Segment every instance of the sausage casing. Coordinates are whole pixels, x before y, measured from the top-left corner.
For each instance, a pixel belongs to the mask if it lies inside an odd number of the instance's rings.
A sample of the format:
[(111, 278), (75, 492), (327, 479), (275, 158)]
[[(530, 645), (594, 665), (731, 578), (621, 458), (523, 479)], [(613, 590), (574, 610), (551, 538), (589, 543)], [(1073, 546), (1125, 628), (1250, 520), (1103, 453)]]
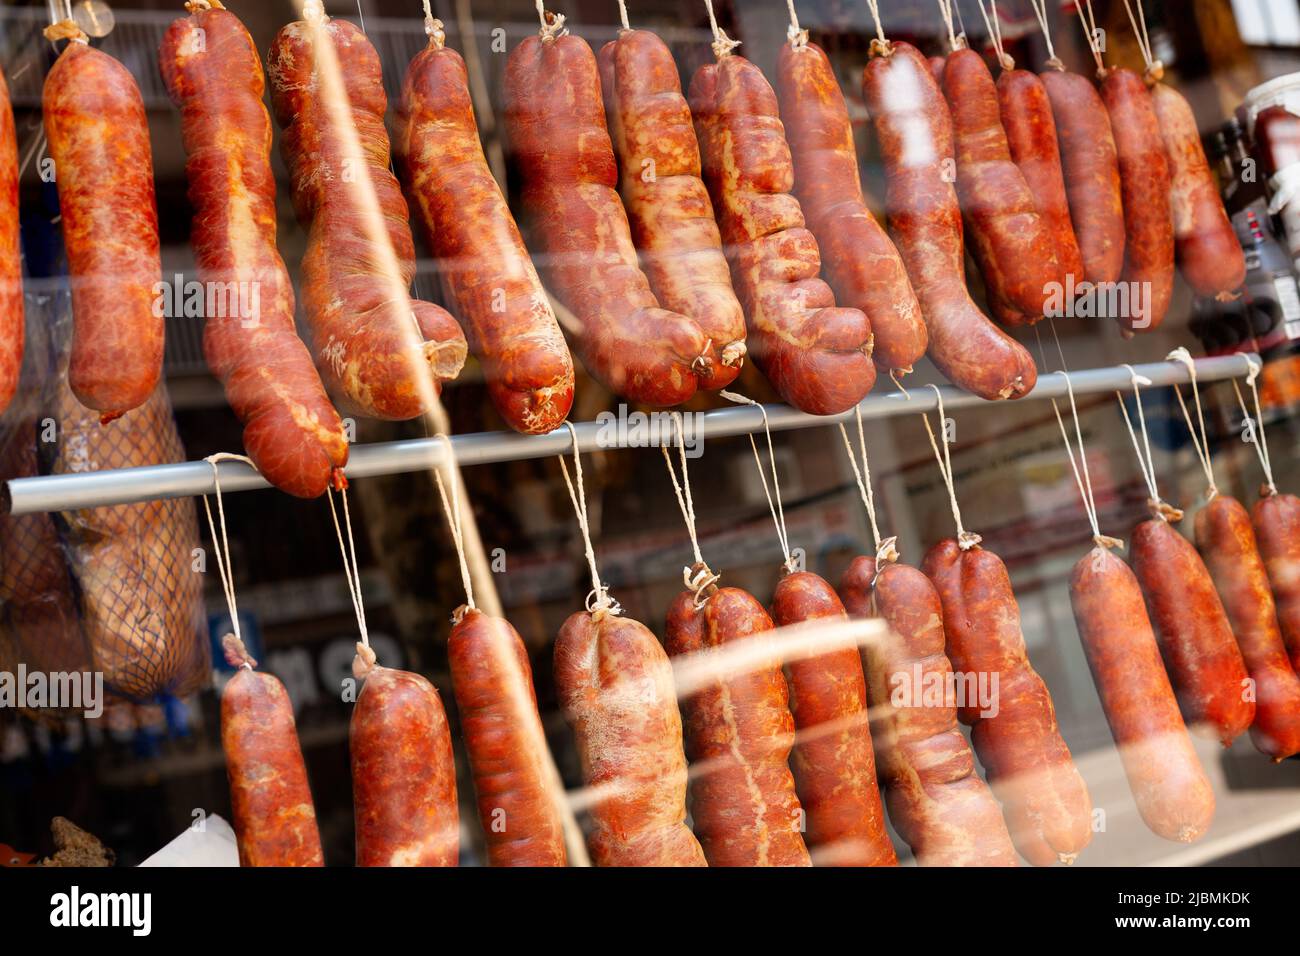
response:
[(1050, 69), (1039, 76), (1050, 101), (1057, 137), (1071, 221), (1082, 258), (1084, 280), (1095, 285), (1117, 282), (1123, 272), (1125, 247), (1125, 222), (1118, 154), (1109, 116), (1097, 90), (1086, 76)]
[(601, 49), (598, 59), (609, 131), (620, 169), (619, 187), (639, 258), (654, 293), (662, 307), (693, 319), (714, 344), (721, 361), (710, 365), (701, 373), (701, 386), (710, 389), (727, 387), (739, 373), (744, 358), (745, 317), (734, 291), (708, 192), (702, 180), (700, 154), (688, 104), (682, 94), (677, 65), (667, 45), (653, 31), (625, 30)]
[(978, 546), (963, 551), (957, 541), (949, 538), (929, 549), (922, 567), (940, 595), (948, 653), (956, 672), (999, 680), (996, 689), (990, 686), (993, 708), (981, 701), (958, 707), (960, 719), (971, 726), (974, 746), (1004, 807), (1011, 835), (1022, 855), (1036, 865), (1070, 861), (1090, 842), (1092, 803), (1085, 784), (1060, 733), (1048, 689), (1028, 659), (1020, 623), (1019, 609), (1005, 565), (998, 556)]
[(1197, 547), (1215, 584), (1254, 685), (1256, 714), (1249, 732), (1258, 750), (1278, 760), (1300, 752), (1300, 678), (1290, 665), (1280, 631), (1276, 607), (1248, 512), (1236, 498), (1218, 495), (1195, 515), (1195, 536)]
[(453, 749), (446, 715), (436, 688), (423, 676), (407, 671), (377, 666), (370, 668), (354, 708), (349, 730), (356, 834), (356, 863), (364, 867), (456, 866), (458, 862), (459, 822)]
[[(807, 841), (815, 865), (896, 866), (897, 856), (885, 828), (868, 716), (866, 687), (858, 648), (847, 646), (819, 656), (788, 661), (785, 670), (796, 734), (790, 761), (800, 801), (807, 814)], [(815, 621), (840, 622), (848, 619), (836, 591), (822, 578), (807, 571), (787, 575), (777, 584), (772, 603), (772, 617), (778, 628)]]
[(1118, 319), (1124, 329), (1147, 332), (1159, 326), (1168, 311), (1173, 289), (1175, 248), (1173, 219), (1170, 200), (1172, 184), (1168, 160), (1151, 96), (1140, 77), (1130, 69), (1118, 68), (1109, 71), (1102, 82), (1101, 95), (1109, 116), (1117, 149), (1126, 232), (1125, 263), (1120, 282), (1128, 283), (1140, 302)]
[[(853, 560), (840, 582), (839, 593), (850, 615), (882, 619), (891, 631), (862, 650), (874, 735), (886, 784), (885, 793), (891, 822), (911, 848), (921, 866), (1018, 866), (1018, 860), (1000, 808), (988, 786), (976, 773), (974, 754), (958, 726), (956, 707), (946, 695), (936, 700), (927, 699), (925, 687), (947, 687), (954, 671), (946, 654), (941, 603), (933, 584), (919, 570), (902, 564), (887, 564), (877, 572), (876, 559), (863, 556)], [(912, 693), (905, 699), (896, 692), (910, 684)]]
[(1252, 508), (1252, 520), (1261, 556), (1264, 562), (1277, 609), (1279, 624), (1293, 670), (1300, 674), (1300, 499), (1292, 494), (1264, 494)]
[(470, 608), (452, 629), (448, 642), (448, 655), (455, 698), (476, 794), (480, 821), (486, 838), (489, 863), (494, 866), (565, 866), (567, 861), (562, 819), (554, 803), (550, 769), (545, 765), (545, 737), (539, 717), (527, 652), (518, 634), (508, 622)]
[(887, 208), (890, 227), (922, 310), (929, 336), (928, 355), (951, 382), (985, 399), (1020, 398), (1036, 384), (1037, 371), (1030, 353), (996, 326), (974, 304), (966, 287), (961, 210), (953, 184), (955, 165), (951, 119), (946, 102), (924, 57), (908, 43), (893, 43), (891, 53), (873, 58), (864, 69), (863, 90), (884, 162), (887, 184)]
[[(690, 803), (694, 828), (711, 866), (808, 866), (811, 860), (802, 836), (805, 815), (787, 762), (796, 732), (788, 701), (788, 691), (778, 658), (773, 657), (720, 677), (682, 700), (687, 751), (693, 766)], [(773, 629), (772, 619), (754, 597), (737, 588), (720, 588), (697, 610), (694, 591), (682, 591), (669, 608), (665, 643), (671, 656), (707, 654), (734, 642), (761, 640)]]
[(595, 862), (601, 866), (706, 866), (706, 859), (698, 842), (686, 824), (687, 767), (682, 745), (682, 727), (673, 684), (672, 667), (658, 640), (643, 624), (620, 616), (581, 611), (570, 616), (561, 629), (554, 648), (554, 673), (560, 704), (574, 733), (591, 801), (589, 809), (593, 827), (587, 841)]
[(703, 171), (718, 219), (735, 289), (747, 316), (749, 352), (784, 401), (810, 414), (831, 414), (853, 408), (871, 389), (875, 380), (870, 323), (862, 311), (837, 306), (832, 290), (821, 277), (821, 257), (816, 239), (806, 227), (799, 201), (791, 194), (795, 175), (774, 92), (757, 66), (734, 54), (697, 69), (690, 86), (689, 99), (702, 156)]
[(1215, 808), (1215, 794), (1192, 744), (1161, 658), (1138, 579), (1124, 561), (1105, 548), (1095, 548), (1075, 563), (1069, 582), (1073, 612), (1093, 678), (1139, 812), (1152, 831), (1169, 840), (1191, 842), (1203, 835), (1211, 824)]
[(221, 696), (221, 732), (231, 795), (232, 823), (236, 833), (241, 866), (324, 866), (315, 812), (288, 694), (280, 681), (272, 675), (241, 667), (228, 681)]
[(227, 294), (226, 307), (205, 315), (204, 349), (210, 368), (222, 382), (232, 408), (245, 426), (244, 445), (260, 472), (275, 486), (300, 497), (319, 497), (348, 459), (348, 445), (339, 416), (329, 401), (308, 350), (296, 332), (292, 283), (276, 247), (275, 181), (270, 165), (271, 123), (262, 101), (265, 83), (259, 56), (248, 31), (234, 14), (222, 9), (205, 9), (172, 22), (158, 51), (161, 74), (173, 101), (181, 110), (190, 203), (194, 209), (190, 237), (199, 273), (209, 293), (216, 287), (240, 290), (241, 305), (257, 304), (255, 310), (229, 309), (235, 296)]
[(869, 320), (874, 340), (872, 356), (879, 370), (907, 372), (925, 353), (928, 337), (920, 308), (897, 248), (865, 204), (851, 126), (845, 101), (828, 58), (816, 44), (784, 44), (779, 53), (777, 85), (782, 118), (793, 161), (794, 191), (819, 248), (826, 278), (838, 303), (862, 310)]
[(1205, 728), (1227, 746), (1253, 723), (1256, 708), (1247, 691), (1249, 674), (1212, 578), (1195, 548), (1165, 520), (1153, 518), (1139, 524), (1132, 533), (1131, 556), (1134, 571), (1142, 587), (1150, 617), (1185, 720), (1193, 731)]
[(161, 376), (164, 335), (163, 315), (156, 311), (160, 281), (161, 261), (148, 124), (141, 94), (130, 72), (113, 57), (82, 42), (70, 41), (46, 77), (42, 104), (45, 128), (58, 185), (61, 221), (71, 280), (74, 329), (68, 375), (73, 393), (83, 405), (101, 412), (101, 421), (109, 421), (147, 401)]
[(483, 364), (489, 394), (506, 423), (518, 432), (541, 435), (558, 427), (567, 416), (573, 401), (574, 371), (568, 347), (504, 196), (487, 166), (473, 110), (464, 61), (455, 50), (432, 43), (412, 59), (404, 79), (399, 105), (396, 142), (411, 199), (429, 246), (436, 259), (444, 292), (466, 335), (471, 350)]

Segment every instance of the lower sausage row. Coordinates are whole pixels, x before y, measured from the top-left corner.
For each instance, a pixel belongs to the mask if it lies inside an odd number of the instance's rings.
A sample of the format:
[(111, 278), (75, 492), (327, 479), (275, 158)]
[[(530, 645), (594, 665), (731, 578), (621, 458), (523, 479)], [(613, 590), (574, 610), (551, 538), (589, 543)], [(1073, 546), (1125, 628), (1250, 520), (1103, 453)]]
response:
[[(964, 537), (932, 546), (919, 570), (890, 558), (858, 557), (835, 589), (812, 572), (788, 572), (778, 584), (769, 610), (743, 589), (712, 585), (684, 590), (669, 608), (664, 643), (642, 624), (607, 608), (575, 613), (562, 626), (554, 650), (555, 685), (581, 760), (584, 788), (566, 793), (547, 750), (523, 642), (508, 623), (471, 608), (458, 610), (449, 643), (451, 676), (490, 864), (565, 865), (587, 851), (598, 866), (715, 866), (896, 865), (885, 815), (921, 865), (1002, 866), (1072, 862), (1104, 825), (1057, 726), (1051, 695), (1028, 659), (1010, 576), (998, 556)], [(1131, 566), (1103, 544), (1079, 559), (1069, 580), (1082, 643), (1139, 812), (1155, 834), (1187, 843), (1204, 836), (1215, 814), (1215, 793), (1190, 739), (1189, 728), (1229, 742), (1248, 728), (1257, 747), (1277, 761), (1300, 750), (1300, 497), (1270, 493), (1249, 513), (1238, 501), (1220, 495), (1197, 515), (1194, 548), (1161, 512), (1134, 530)], [(451, 731), (437, 690), (419, 675), (378, 666), (360, 647), (356, 675), (365, 680), (352, 716), (351, 743), (358, 865), (456, 865), (460, 829)], [(288, 695), (229, 638), (226, 659), (240, 668), (224, 690), (221, 723), (243, 865), (320, 865), (324, 860)], [(586, 815), (585, 850), (574, 820)]]

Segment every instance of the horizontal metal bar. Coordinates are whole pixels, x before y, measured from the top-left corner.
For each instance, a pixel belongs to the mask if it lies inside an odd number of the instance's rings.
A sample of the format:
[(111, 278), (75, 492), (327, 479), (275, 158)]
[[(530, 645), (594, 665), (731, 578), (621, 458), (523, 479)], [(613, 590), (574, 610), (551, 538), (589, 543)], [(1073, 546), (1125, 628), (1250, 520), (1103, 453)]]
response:
[[(203, 461), (16, 479), (6, 482), (1, 505), (15, 515), (96, 507), (212, 493), (215, 489), (213, 465)], [(567, 427), (537, 437), (495, 432), (462, 435), (451, 438), (459, 464), (474, 465), (544, 457), (569, 451), (573, 443)], [(345, 473), (352, 479), (425, 470), (439, 464), (447, 451), (443, 439), (429, 438), (354, 446)], [(762, 429), (763, 412), (754, 406), (736, 406), (704, 412), (695, 422), (694, 441), (753, 433)], [(861, 404), (863, 418), (875, 419), (935, 409), (938, 403), (935, 387), (911, 388), (909, 397), (894, 391), (868, 396)], [(1124, 365), (1069, 373), (1075, 395), (1130, 388), (1130, 373)], [(833, 416), (813, 416), (784, 405), (764, 406), (771, 430), (778, 431), (829, 425), (852, 418), (852, 411)], [(222, 493), (270, 488), (260, 474), (242, 462), (219, 463)], [(1245, 376), (1248, 368), (1245, 354), (1196, 361), (1198, 381), (1211, 381)], [(1189, 382), (1187, 367), (1168, 361), (1135, 366), (1137, 372), (1158, 386)], [(608, 441), (605, 426), (598, 421), (574, 424), (581, 452), (620, 446)], [(1033, 391), (1021, 401), (1065, 396), (1065, 377), (1057, 373), (1042, 375)], [(938, 387), (946, 410), (995, 405), (950, 386)]]

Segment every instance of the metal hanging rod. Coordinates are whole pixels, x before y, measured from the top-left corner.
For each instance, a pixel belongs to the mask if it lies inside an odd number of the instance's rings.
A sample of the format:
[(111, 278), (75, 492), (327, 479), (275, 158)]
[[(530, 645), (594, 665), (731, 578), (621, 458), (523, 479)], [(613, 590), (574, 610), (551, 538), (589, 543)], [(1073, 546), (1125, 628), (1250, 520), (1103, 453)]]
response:
[[(183, 463), (15, 479), (6, 482), (0, 493), (0, 507), (16, 515), (79, 509), (206, 494), (214, 492), (213, 468), (206, 460)], [(537, 437), (498, 432), (465, 434), (451, 438), (459, 465), (474, 465), (545, 457), (569, 452), (573, 443), (567, 427)], [(353, 446), (345, 474), (351, 479), (428, 470), (441, 462), (447, 450), (443, 439), (427, 438)], [(758, 432), (763, 426), (763, 413), (755, 406), (737, 406), (703, 412), (695, 421), (694, 441)], [(934, 388), (912, 386), (909, 398), (897, 391), (868, 396), (861, 404), (863, 418), (873, 419), (931, 410), (938, 406)], [(1070, 381), (1076, 395), (1130, 389), (1131, 381), (1127, 367), (1119, 366), (1070, 372)], [(813, 416), (784, 405), (764, 406), (772, 431), (824, 426), (852, 419), (852, 411), (833, 416)], [(1248, 358), (1258, 362), (1258, 355), (1237, 355), (1196, 360), (1198, 381), (1206, 382), (1246, 376)], [(222, 493), (271, 488), (257, 471), (240, 462), (219, 463)], [(1159, 387), (1190, 381), (1188, 369), (1180, 363), (1168, 361), (1134, 366), (1137, 372)], [(601, 422), (574, 423), (581, 452), (622, 446), (604, 441)], [(1067, 384), (1060, 373), (1044, 374), (1025, 400), (1063, 397)], [(945, 409), (996, 406), (951, 386), (941, 386)], [(671, 428), (660, 429), (669, 443), (676, 444)]]

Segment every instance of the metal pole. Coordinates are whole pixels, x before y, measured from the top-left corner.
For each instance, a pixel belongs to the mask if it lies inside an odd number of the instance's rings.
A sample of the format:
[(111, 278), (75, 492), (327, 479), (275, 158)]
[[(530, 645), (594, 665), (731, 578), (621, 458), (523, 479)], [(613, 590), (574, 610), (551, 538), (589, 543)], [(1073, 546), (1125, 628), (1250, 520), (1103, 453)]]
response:
[[(0, 496), (0, 507), (16, 515), (87, 508), (213, 493), (213, 466), (203, 461), (94, 472), (23, 478), (7, 481)], [(566, 427), (538, 437), (492, 432), (453, 436), (456, 460), (462, 466), (546, 457), (570, 451), (571, 439)], [(432, 438), (360, 445), (352, 448), (346, 474), (350, 479), (427, 470), (441, 463), (445, 450), (442, 439)], [(754, 406), (736, 406), (704, 412), (695, 433), (696, 440), (753, 433), (762, 429), (763, 414)], [(861, 404), (863, 418), (875, 419), (936, 409), (935, 389), (912, 387), (909, 398), (898, 391), (868, 396)], [(1069, 378), (1077, 395), (1130, 389), (1129, 369), (1118, 366), (1071, 372)], [(812, 416), (783, 405), (766, 406), (770, 429), (778, 431), (829, 425), (852, 418), (852, 410), (835, 416)], [(1206, 382), (1246, 376), (1248, 355), (1240, 354), (1196, 361), (1198, 381)], [(240, 462), (220, 463), (223, 494), (271, 487), (255, 470)], [(1168, 361), (1135, 366), (1136, 371), (1157, 386), (1187, 383), (1190, 377), (1184, 365)], [(618, 447), (603, 440), (601, 422), (584, 422), (575, 424), (581, 452)], [(951, 386), (941, 386), (944, 404), (947, 410), (997, 406)], [(1067, 391), (1062, 373), (1042, 375), (1035, 389), (1024, 400), (1063, 397)]]

